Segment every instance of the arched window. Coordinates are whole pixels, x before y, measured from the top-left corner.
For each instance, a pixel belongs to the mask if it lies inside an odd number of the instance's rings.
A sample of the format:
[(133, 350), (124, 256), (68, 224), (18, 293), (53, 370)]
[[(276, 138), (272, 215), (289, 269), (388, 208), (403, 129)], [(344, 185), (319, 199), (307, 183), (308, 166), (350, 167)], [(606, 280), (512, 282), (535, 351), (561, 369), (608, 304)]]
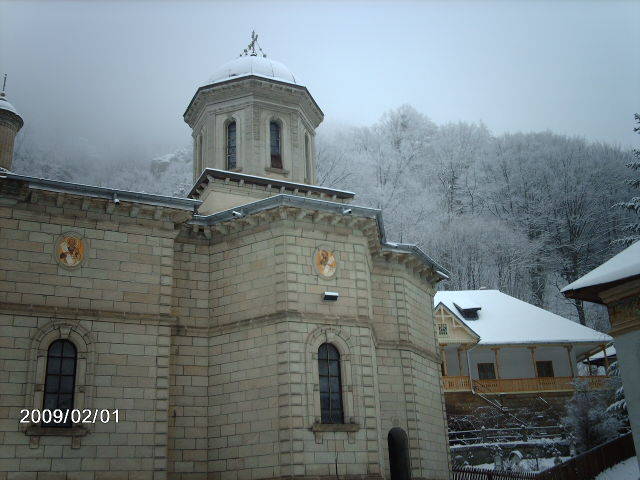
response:
[(233, 122), (228, 123), (226, 129), (226, 163), (228, 171), (237, 168), (236, 152), (237, 154), (236, 137), (236, 121), (231, 121)]
[[(71, 342), (67, 340), (55, 340), (49, 347), (48, 351), (43, 405), (43, 409), (47, 409), (52, 410), (59, 409), (63, 411), (73, 409), (75, 381), (77, 357), (77, 351), (75, 345)], [(63, 424), (51, 422), (48, 426), (71, 426), (70, 414), (67, 423)]]
[(341, 379), (340, 366), (340, 355), (337, 349), (331, 344), (327, 343), (323, 343), (318, 350), (318, 365), (320, 385), (321, 422), (330, 424), (343, 423), (343, 409)]
[(272, 168), (282, 169), (283, 167), (281, 151), (281, 128), (280, 124), (276, 121), (270, 121), (270, 143), (271, 165)]

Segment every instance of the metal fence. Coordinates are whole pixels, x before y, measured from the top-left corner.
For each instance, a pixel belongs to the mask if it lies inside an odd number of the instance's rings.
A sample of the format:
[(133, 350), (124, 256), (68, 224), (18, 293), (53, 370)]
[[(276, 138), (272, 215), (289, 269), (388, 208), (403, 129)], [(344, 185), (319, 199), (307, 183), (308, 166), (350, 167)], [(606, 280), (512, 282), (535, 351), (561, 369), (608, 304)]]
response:
[(518, 472), (496, 471), (464, 467), (453, 468), (452, 480), (500, 480), (523, 479), (548, 480), (592, 480), (601, 472), (635, 455), (635, 451), (631, 432), (585, 452), (561, 464), (540, 472)]

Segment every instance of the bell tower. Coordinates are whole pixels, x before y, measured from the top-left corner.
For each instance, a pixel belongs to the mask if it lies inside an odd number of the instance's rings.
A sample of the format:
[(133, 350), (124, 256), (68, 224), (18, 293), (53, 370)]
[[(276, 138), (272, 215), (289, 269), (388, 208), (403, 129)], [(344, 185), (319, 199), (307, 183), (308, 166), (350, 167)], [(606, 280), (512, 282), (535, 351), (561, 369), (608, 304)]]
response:
[(209, 168), (286, 181), (313, 185), (316, 181), (315, 150), (315, 130), (323, 119), (323, 113), (307, 89), (286, 66), (267, 57), (258, 43), (258, 36), (252, 31), (251, 42), (237, 58), (221, 66), (208, 81), (198, 88), (184, 114), (185, 122), (191, 127), (194, 145), (194, 181), (198, 178), (204, 169)]
[(13, 154), (15, 139), (17, 134), (24, 124), (23, 120), (13, 105), (7, 101), (5, 93), (6, 80), (7, 76), (5, 73), (3, 80), (2, 91), (0, 91), (0, 169), (11, 170), (12, 166)]

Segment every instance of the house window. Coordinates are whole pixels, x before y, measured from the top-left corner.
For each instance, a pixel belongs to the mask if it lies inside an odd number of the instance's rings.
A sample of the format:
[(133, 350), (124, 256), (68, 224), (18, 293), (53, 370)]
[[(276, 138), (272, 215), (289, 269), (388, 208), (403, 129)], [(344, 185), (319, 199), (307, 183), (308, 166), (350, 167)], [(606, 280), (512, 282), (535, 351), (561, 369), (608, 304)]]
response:
[(449, 325), (440, 323), (439, 325), (438, 323), (438, 335), (444, 336), (448, 335), (448, 326)]
[[(75, 345), (71, 342), (67, 340), (56, 340), (50, 344), (48, 351), (43, 404), (43, 409), (48, 409), (52, 411), (58, 409), (65, 411), (73, 408), (77, 355), (77, 351)], [(63, 424), (51, 422), (46, 425), (50, 426), (71, 426), (70, 415), (67, 423)]]
[(281, 127), (279, 123), (275, 121), (270, 121), (270, 144), (271, 166), (272, 168), (283, 169), (281, 150)]
[(554, 377), (553, 365), (552, 361), (536, 361), (536, 368), (538, 377)]
[(478, 372), (478, 376), (480, 380), (487, 380), (496, 379), (494, 363), (477, 363)]
[(324, 343), (318, 348), (318, 363), (320, 386), (321, 422), (327, 424), (332, 424), (343, 423), (343, 412), (342, 393), (340, 363), (340, 356), (338, 351), (332, 344)]
[(236, 152), (237, 154), (236, 137), (236, 122), (232, 121), (227, 125), (226, 130), (226, 163), (228, 171), (237, 168)]

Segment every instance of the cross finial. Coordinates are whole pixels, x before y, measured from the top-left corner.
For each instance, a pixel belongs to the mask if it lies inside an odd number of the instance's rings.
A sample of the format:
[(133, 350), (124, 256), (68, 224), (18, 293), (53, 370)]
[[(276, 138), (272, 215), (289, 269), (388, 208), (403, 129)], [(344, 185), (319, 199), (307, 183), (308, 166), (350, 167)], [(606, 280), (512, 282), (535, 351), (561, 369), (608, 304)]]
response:
[(251, 40), (247, 47), (243, 51), (243, 53), (239, 56), (258, 56), (258, 53), (256, 51), (256, 45), (262, 57), (266, 57), (259, 44), (258, 43), (258, 36), (255, 32), (255, 30), (252, 30), (251, 35)]

